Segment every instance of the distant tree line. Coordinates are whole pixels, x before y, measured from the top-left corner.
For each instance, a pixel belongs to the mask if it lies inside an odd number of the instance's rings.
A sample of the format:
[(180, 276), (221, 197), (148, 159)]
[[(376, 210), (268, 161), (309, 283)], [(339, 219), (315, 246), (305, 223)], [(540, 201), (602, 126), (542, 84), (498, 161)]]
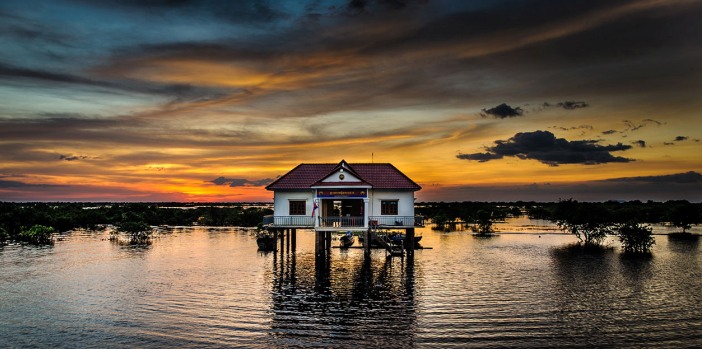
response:
[(553, 203), (518, 202), (502, 203), (483, 203), (479, 202), (425, 203), (417, 204), (416, 213), (431, 219), (436, 229), (451, 227), (451, 222), (460, 221), (473, 225), (473, 230), (484, 234), (490, 232), (492, 222), (503, 220), (509, 217), (518, 217), (524, 214), (533, 219), (549, 220), (558, 225), (560, 229), (575, 235), (584, 247), (598, 247), (608, 235), (616, 235), (620, 240), (626, 253), (647, 253), (654, 242), (651, 227), (645, 224), (668, 223), (683, 230), (678, 234), (689, 235), (687, 231), (694, 225), (702, 223), (702, 204), (682, 200), (662, 202), (646, 202), (636, 201), (624, 202), (610, 201), (598, 203), (589, 203), (568, 199)]
[(555, 222), (561, 220), (564, 216), (579, 210), (590, 215), (587, 219), (621, 224), (633, 221), (643, 223), (669, 223), (686, 231), (694, 225), (702, 223), (702, 204), (679, 200), (663, 202), (647, 201), (649, 202), (633, 201), (626, 202), (612, 201), (595, 203), (583, 202), (578, 202), (574, 200), (562, 200), (558, 202), (543, 203), (519, 201), (513, 202), (438, 202), (417, 203), (415, 213), (430, 219), (434, 222), (451, 221), (478, 222), (480, 218), (480, 211), (489, 212), (493, 221), (499, 221), (509, 217), (518, 217), (525, 215), (533, 219), (540, 219)]
[(273, 214), (272, 209), (264, 207), (249, 207), (254, 205), (240, 203), (234, 204), (137, 203), (16, 203), (0, 202), (0, 243), (8, 241), (25, 241), (24, 237), (34, 226), (41, 226), (46, 228), (35, 228), (34, 231), (44, 232), (48, 230), (60, 232), (78, 228), (94, 229), (102, 225), (114, 225), (121, 228), (126, 232), (135, 232), (144, 231), (145, 226), (169, 225), (176, 226), (204, 225), (211, 226), (255, 226), (261, 222), (264, 215)]

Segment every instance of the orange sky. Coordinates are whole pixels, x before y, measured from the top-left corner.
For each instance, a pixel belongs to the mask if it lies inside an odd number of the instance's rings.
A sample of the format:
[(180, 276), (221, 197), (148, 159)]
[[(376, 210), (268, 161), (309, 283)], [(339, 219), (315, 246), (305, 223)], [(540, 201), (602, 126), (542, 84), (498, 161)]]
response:
[[(423, 187), (416, 199), (453, 201), (546, 200), (571, 197), (584, 200), (633, 199), (702, 199), (702, 117), (702, 75), (700, 42), (702, 6), (700, 1), (540, 2), (526, 4), (507, 2), (380, 1), (240, 2), (216, 6), (206, 1), (167, 2), (99, 3), (8, 1), (1, 4), (4, 52), (0, 58), (0, 201), (270, 201), (273, 195), (262, 187), (302, 162), (390, 162)], [(225, 184), (212, 182), (223, 176)]]

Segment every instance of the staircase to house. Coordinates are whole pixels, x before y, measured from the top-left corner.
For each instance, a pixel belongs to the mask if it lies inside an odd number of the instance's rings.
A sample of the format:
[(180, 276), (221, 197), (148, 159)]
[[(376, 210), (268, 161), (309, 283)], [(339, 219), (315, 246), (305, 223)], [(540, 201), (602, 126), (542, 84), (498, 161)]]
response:
[(380, 232), (377, 227), (370, 227), (371, 239), (374, 239), (381, 247), (385, 248), (386, 252), (391, 256), (404, 256), (404, 248), (402, 244), (397, 244), (391, 240), (387, 234)]

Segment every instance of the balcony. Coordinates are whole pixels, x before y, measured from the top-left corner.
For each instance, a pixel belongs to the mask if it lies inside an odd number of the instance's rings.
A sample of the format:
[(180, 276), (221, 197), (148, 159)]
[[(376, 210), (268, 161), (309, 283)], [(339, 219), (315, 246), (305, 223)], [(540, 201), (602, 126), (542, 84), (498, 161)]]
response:
[(383, 226), (404, 227), (424, 227), (424, 217), (420, 216), (369, 216), (369, 225)]
[(272, 225), (276, 227), (304, 228), (310, 228), (314, 227), (314, 217), (308, 216), (272, 216)]
[(363, 216), (335, 216), (333, 217), (320, 217), (319, 227), (330, 228), (344, 228), (348, 227), (363, 228), (365, 224)]
[[(368, 216), (368, 225), (375, 226), (403, 228), (420, 227), (424, 227), (424, 218), (421, 216)], [(282, 228), (315, 228), (315, 217), (307, 216), (265, 216), (263, 222), (264, 224)], [(365, 217), (361, 216), (334, 216), (332, 217), (319, 217), (318, 228), (336, 228), (340, 229), (351, 228), (364, 229), (368, 227), (365, 224)]]

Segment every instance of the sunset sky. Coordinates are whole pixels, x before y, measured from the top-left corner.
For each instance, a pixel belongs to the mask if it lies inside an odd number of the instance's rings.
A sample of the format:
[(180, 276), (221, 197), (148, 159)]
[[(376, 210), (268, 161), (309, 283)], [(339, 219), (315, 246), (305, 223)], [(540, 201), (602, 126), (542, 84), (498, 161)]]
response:
[(0, 9), (0, 201), (272, 201), (272, 194), (263, 187), (300, 163), (390, 162), (423, 187), (416, 195), (418, 201), (585, 200), (702, 200), (702, 0), (412, 1), (388, 0), (320, 1), (57, 0), (53, 1), (3, 0)]

